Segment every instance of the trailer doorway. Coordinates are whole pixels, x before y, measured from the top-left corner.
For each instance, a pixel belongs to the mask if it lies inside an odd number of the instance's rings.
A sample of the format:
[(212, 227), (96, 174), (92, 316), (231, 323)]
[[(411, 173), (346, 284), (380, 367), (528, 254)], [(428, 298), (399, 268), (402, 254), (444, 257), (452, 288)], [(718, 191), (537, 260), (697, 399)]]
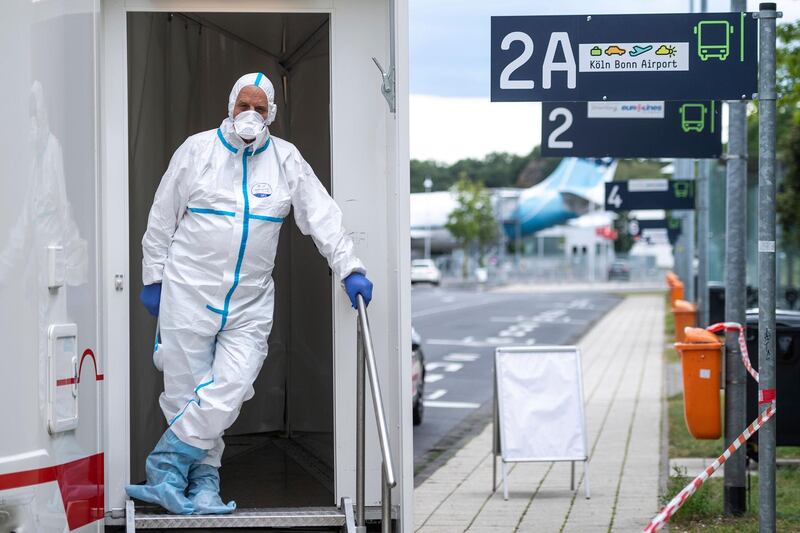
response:
[[(225, 13), (133, 12), (127, 14), (129, 195), (130, 329), (130, 478), (133, 483), (144, 481), (144, 459), (167, 426), (158, 404), (163, 377), (151, 364), (155, 322), (137, 300), (141, 285), (141, 241), (155, 190), (174, 150), (191, 134), (217, 128), (227, 113), (228, 96), (233, 83), (245, 72), (264, 72), (275, 85), (278, 113), (270, 133), (295, 143), (330, 192), (331, 180), (330, 103), (330, 16), (326, 13)], [(300, 233), (290, 216), (282, 226), (275, 270), (276, 302), (268, 357), (255, 384), (256, 397), (245, 403), (237, 421), (226, 433), (221, 472), (223, 500), (235, 499), (240, 507), (290, 507), (334, 504), (334, 406), (332, 282), (328, 267), (311, 240)]]

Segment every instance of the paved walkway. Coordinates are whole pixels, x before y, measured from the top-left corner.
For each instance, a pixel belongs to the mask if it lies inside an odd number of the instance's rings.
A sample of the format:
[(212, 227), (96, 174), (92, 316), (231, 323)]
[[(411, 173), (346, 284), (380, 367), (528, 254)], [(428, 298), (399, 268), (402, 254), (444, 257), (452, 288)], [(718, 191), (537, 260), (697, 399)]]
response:
[(582, 466), (576, 465), (577, 490), (570, 491), (570, 463), (518, 463), (509, 465), (509, 501), (503, 501), (501, 487), (492, 495), (491, 425), (472, 440), (415, 490), (415, 531), (422, 533), (479, 532), (543, 532), (640, 531), (658, 510), (658, 495), (661, 466), (662, 369), (663, 333), (663, 297), (650, 295), (629, 297), (607, 315), (581, 340), (590, 462), (591, 500), (584, 499)]

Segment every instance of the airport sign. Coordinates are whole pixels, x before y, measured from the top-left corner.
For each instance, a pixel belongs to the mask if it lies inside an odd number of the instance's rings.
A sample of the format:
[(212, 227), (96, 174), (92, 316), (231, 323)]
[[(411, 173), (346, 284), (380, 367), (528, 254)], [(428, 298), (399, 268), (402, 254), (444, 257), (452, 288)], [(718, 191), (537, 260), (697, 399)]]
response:
[(752, 13), (698, 13), (680, 14), (557, 16), (497, 16), (491, 18), (491, 100), (495, 102), (516, 101), (567, 102), (574, 101), (674, 100), (679, 101), (744, 100), (753, 98), (757, 90), (757, 22)]
[(669, 158), (718, 158), (722, 152), (720, 103), (713, 101), (677, 102), (663, 101), (547, 102), (542, 105), (542, 137), (541, 152), (544, 157), (566, 157)]
[(613, 211), (647, 210), (652, 209), (675, 210), (694, 210), (694, 180), (643, 179), (624, 181), (605, 182), (605, 210)]
[(645, 219), (631, 219), (628, 223), (628, 233), (635, 238), (641, 238), (649, 242), (650, 240), (658, 241), (665, 234), (670, 244), (674, 244), (682, 233), (681, 220), (677, 218), (668, 218), (664, 219), (653, 219), (649, 220)]

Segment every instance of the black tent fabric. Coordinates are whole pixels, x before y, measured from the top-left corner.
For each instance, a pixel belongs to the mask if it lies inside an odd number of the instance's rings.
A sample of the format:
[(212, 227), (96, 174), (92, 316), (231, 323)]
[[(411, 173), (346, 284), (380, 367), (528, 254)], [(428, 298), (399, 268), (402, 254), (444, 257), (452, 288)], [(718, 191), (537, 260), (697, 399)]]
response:
[[(326, 187), (330, 188), (330, 56), (329, 15), (310, 13), (129, 13), (127, 22), (130, 261), (131, 288), (131, 479), (135, 482), (144, 478), (144, 460), (166, 426), (157, 402), (163, 378), (151, 363), (155, 323), (137, 300), (141, 284), (141, 241), (155, 190), (174, 150), (191, 134), (217, 127), (227, 113), (228, 96), (233, 83), (244, 73), (262, 71), (275, 85), (278, 114), (270, 132), (296, 144)], [(274, 278), (276, 282), (276, 308), (268, 358), (255, 385), (256, 396), (245, 404), (238, 421), (228, 430), (229, 435), (269, 432), (330, 434), (333, 430), (333, 384), (331, 280), (325, 260), (320, 257), (310, 238), (303, 237), (289, 218), (282, 228)]]

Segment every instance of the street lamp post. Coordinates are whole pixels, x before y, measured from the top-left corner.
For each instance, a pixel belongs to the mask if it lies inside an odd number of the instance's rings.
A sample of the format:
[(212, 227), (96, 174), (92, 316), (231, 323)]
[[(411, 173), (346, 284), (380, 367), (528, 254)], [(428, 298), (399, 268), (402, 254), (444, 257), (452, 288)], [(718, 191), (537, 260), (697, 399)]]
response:
[[(424, 256), (426, 259), (430, 259), (431, 247), (431, 233), (432, 229), (430, 219), (430, 213), (428, 208), (428, 224), (427, 230), (425, 235), (424, 248)], [(423, 184), (426, 193), (430, 193), (433, 185), (432, 179), (428, 175), (424, 180)]]

